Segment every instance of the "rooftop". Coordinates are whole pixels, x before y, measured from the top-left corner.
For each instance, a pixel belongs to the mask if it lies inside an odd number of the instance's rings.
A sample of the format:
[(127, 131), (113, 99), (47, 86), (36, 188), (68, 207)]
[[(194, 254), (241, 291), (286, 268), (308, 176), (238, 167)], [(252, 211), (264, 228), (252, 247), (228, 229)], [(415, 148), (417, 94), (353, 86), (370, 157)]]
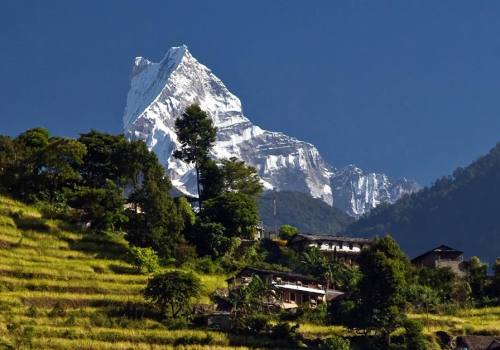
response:
[(314, 241), (333, 241), (337, 242), (358, 243), (371, 243), (373, 240), (366, 238), (346, 236), (330, 235), (315, 234), (307, 233), (300, 233), (292, 238), (291, 242), (296, 242), (301, 240)]
[(463, 252), (450, 247), (445, 245), (441, 245), (420, 255), (412, 259), (412, 263), (419, 260), (430, 254), (436, 253), (437, 254), (449, 255), (454, 256), (459, 256), (463, 254)]
[(239, 277), (246, 275), (270, 275), (278, 277), (287, 278), (291, 278), (305, 281), (314, 282), (319, 282), (315, 278), (291, 272), (286, 272), (270, 270), (260, 269), (255, 268), (251, 267), (246, 267), (239, 272), (235, 277), (228, 279), (228, 281), (233, 279)]

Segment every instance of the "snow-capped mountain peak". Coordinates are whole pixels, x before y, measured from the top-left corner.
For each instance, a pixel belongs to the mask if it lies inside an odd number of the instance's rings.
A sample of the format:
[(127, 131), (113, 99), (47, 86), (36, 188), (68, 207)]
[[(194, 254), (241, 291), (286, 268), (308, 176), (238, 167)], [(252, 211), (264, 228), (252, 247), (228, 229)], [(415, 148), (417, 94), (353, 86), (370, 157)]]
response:
[[(339, 182), (345, 182), (345, 191), (358, 194), (350, 182), (345, 180), (323, 160), (319, 152), (312, 144), (298, 140), (279, 132), (266, 131), (252, 124), (243, 113), (240, 101), (209, 68), (200, 63), (192, 56), (187, 47), (183, 45), (169, 49), (161, 61), (156, 63), (142, 57), (137, 57), (134, 61), (131, 74), (131, 86), (128, 94), (123, 123), (126, 136), (132, 139), (143, 139), (156, 154), (167, 170), (175, 186), (186, 193), (195, 194), (195, 179), (193, 166), (173, 158), (172, 153), (179, 145), (174, 129), (174, 122), (190, 104), (196, 103), (209, 114), (218, 130), (216, 144), (211, 155), (217, 159), (235, 157), (255, 166), (266, 189), (299, 191), (307, 193), (328, 203), (343, 206), (342, 196), (334, 193), (340, 191)], [(374, 199), (365, 208), (354, 203), (352, 209), (343, 209), (352, 215), (358, 215), (382, 201), (394, 200), (394, 197), (382, 196), (377, 183), (366, 187), (374, 190), (367, 196)], [(352, 166), (351, 175), (361, 179), (362, 170)]]

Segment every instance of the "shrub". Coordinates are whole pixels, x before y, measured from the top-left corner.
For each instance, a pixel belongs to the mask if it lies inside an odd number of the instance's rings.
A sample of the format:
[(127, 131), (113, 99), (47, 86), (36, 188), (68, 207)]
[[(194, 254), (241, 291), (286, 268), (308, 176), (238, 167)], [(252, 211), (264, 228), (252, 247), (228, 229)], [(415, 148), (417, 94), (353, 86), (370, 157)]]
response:
[(299, 233), (298, 229), (296, 227), (286, 224), (285, 224), (281, 226), (279, 230), (279, 237), (283, 240), (287, 241)]
[(66, 308), (59, 302), (57, 302), (52, 309), (48, 314), (49, 317), (65, 317), (66, 315)]
[(174, 346), (185, 345), (209, 345), (213, 343), (213, 336), (209, 334), (207, 334), (203, 336), (195, 335), (188, 335), (177, 338), (174, 342)]
[(320, 350), (349, 350), (350, 348), (350, 341), (347, 339), (340, 337), (336, 336), (332, 336), (323, 340), (319, 347)]
[(129, 254), (131, 258), (133, 264), (136, 268), (137, 272), (142, 273), (152, 273), (156, 272), (159, 268), (159, 260), (158, 256), (154, 250), (150, 247), (144, 248), (133, 246), (129, 250)]
[(209, 256), (204, 256), (196, 261), (195, 269), (199, 272), (207, 274), (213, 274), (222, 272), (220, 265)]
[(201, 284), (199, 279), (192, 274), (180, 271), (171, 271), (156, 276), (149, 280), (146, 288), (144, 292), (144, 297), (157, 307), (163, 314), (171, 316), (173, 318), (180, 317), (189, 314), (192, 299), (198, 296), (201, 290)]
[(422, 332), (423, 328), (419, 322), (411, 320), (407, 320), (404, 325), (406, 332), (406, 342), (407, 350), (424, 350), (427, 348), (425, 338)]

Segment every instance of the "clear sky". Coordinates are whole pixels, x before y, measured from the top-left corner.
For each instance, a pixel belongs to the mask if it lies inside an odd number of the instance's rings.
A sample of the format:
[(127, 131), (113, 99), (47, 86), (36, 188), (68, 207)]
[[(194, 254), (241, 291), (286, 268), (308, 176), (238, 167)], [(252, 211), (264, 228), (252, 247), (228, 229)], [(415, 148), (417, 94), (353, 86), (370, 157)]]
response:
[(500, 1), (277, 1), (127, 1), (123, 0), (91, 1), (39, 1), (3, 0), (0, 5), (0, 133), (14, 135), (29, 127), (44, 126), (57, 135), (74, 136), (91, 128), (117, 133), (121, 131), (121, 119), (128, 89), (130, 68), (135, 55), (158, 61), (170, 46), (186, 44), (195, 57), (212, 69), (241, 100), (247, 116), (255, 123), (267, 129), (280, 131), (315, 144), (325, 159), (336, 167), (353, 163), (367, 170), (382, 171), (392, 176), (407, 176), (425, 185), (487, 152), (500, 138)]

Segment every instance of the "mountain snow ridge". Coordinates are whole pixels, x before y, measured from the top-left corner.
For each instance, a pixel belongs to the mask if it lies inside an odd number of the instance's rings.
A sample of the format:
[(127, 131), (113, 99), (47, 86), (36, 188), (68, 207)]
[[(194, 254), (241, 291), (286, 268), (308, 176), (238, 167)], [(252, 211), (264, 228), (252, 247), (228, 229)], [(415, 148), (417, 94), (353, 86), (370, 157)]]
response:
[(157, 155), (160, 161), (166, 168), (174, 186), (184, 192), (192, 195), (196, 193), (196, 180), (193, 166), (177, 159), (172, 156), (173, 151), (179, 146), (174, 127), (175, 121), (190, 104), (197, 103), (209, 114), (217, 128), (217, 141), (211, 155), (218, 159), (234, 157), (241, 159), (255, 167), (266, 190), (281, 190), (305, 192), (341, 209), (354, 216), (361, 215), (382, 202), (392, 202), (398, 199), (402, 194), (414, 191), (418, 187), (415, 183), (406, 179), (392, 180), (383, 174), (364, 173), (361, 169), (351, 166), (339, 169), (335, 169), (325, 162), (314, 145), (286, 135), (280, 132), (271, 132), (254, 125), (244, 116), (240, 99), (230, 92), (219, 78), (192, 56), (185, 45), (178, 47), (171, 47), (160, 62), (154, 63), (140, 56), (135, 59), (131, 74), (131, 85), (128, 95), (123, 121), (125, 135), (131, 139), (142, 139)]

